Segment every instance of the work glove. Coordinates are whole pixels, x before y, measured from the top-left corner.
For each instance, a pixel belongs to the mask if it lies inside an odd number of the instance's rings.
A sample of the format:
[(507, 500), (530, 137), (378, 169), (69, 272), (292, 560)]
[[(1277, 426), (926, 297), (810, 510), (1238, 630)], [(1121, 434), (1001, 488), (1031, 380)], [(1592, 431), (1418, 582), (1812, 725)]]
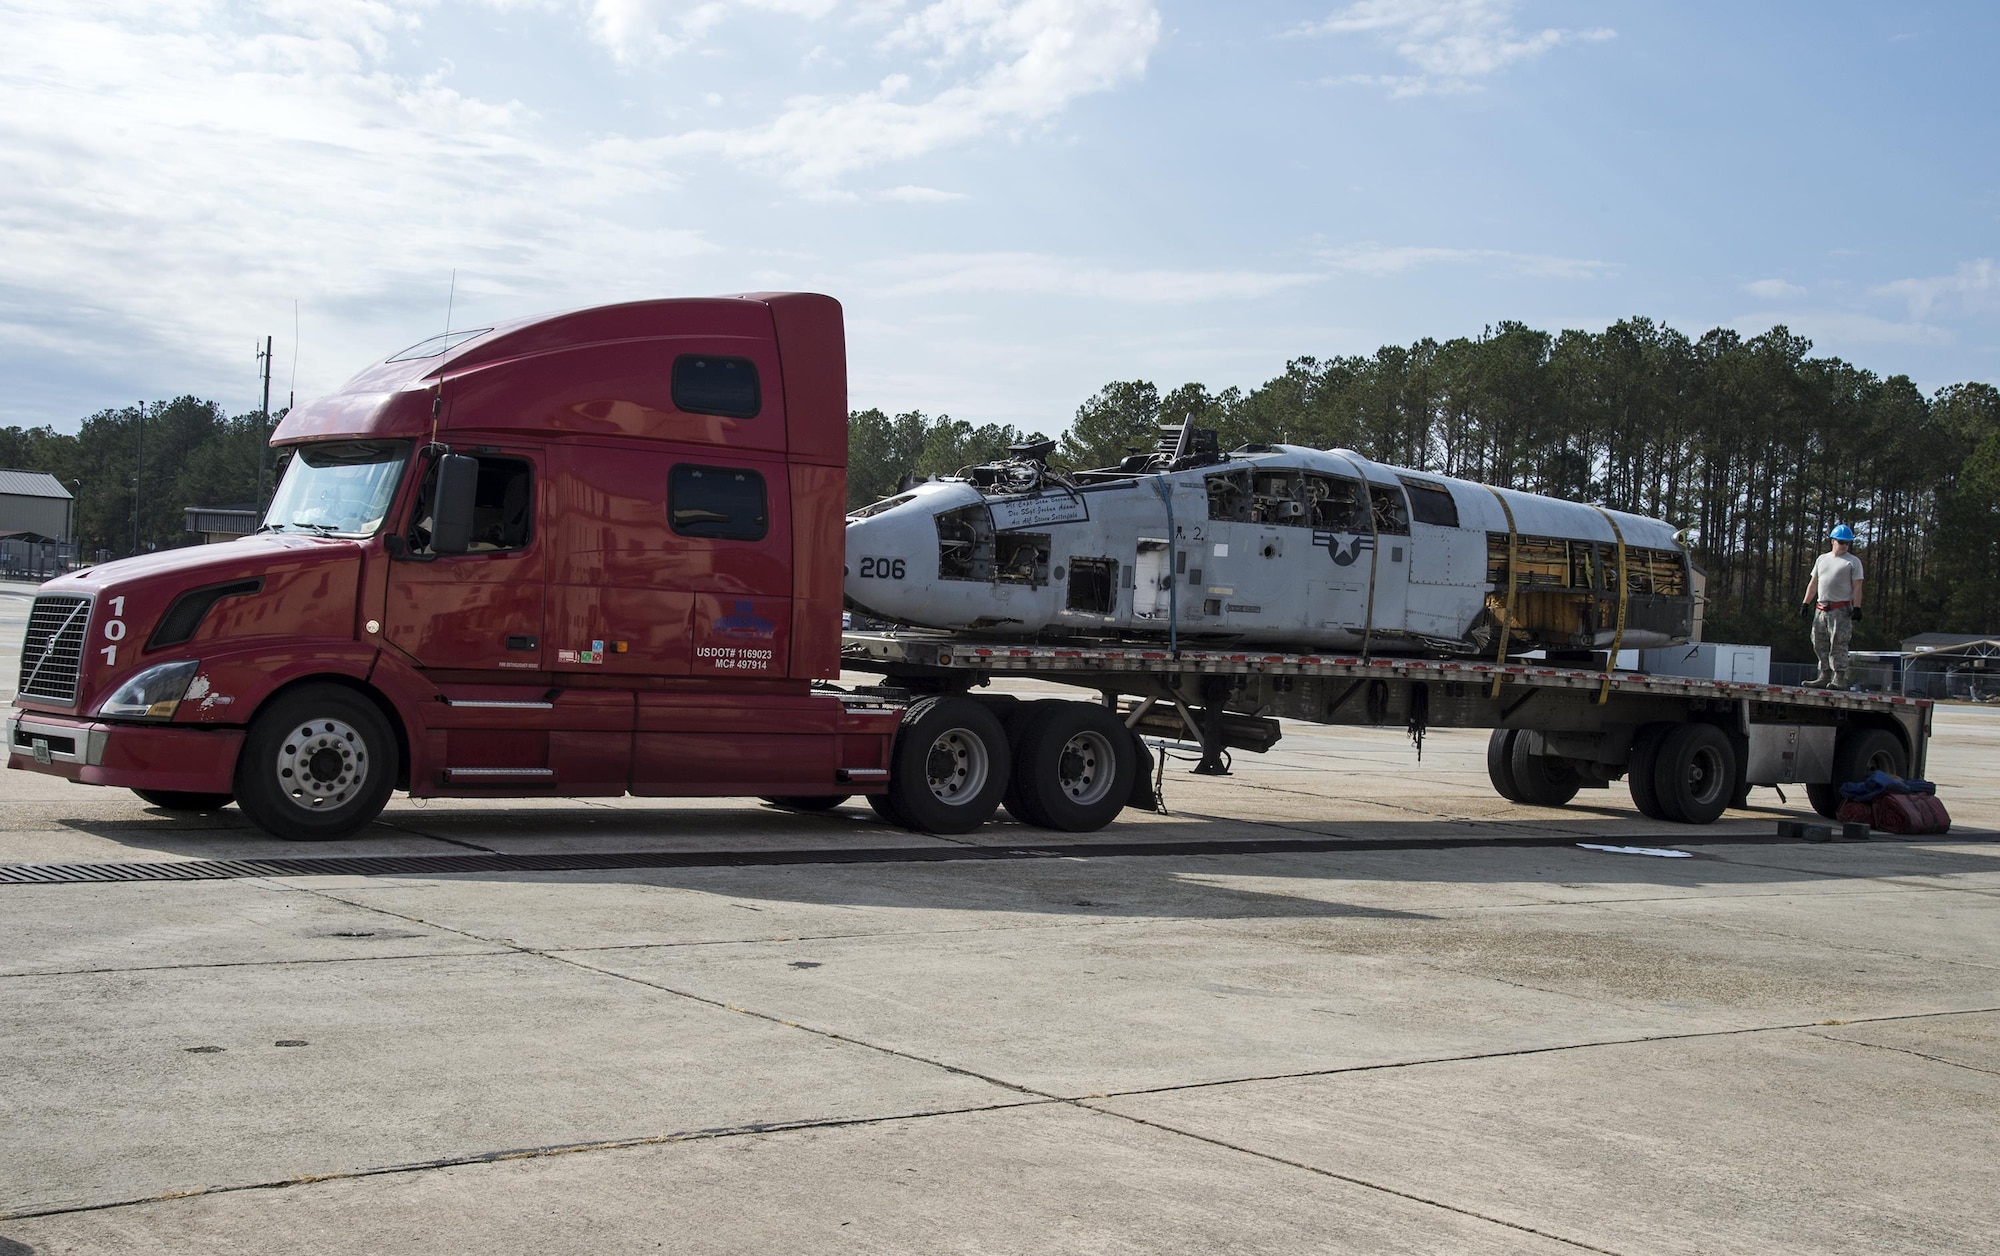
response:
[(1809, 620), (1813, 618), (1816, 610), (1815, 604), (1811, 602), (1802, 602), (1800, 605), (1800, 617)]
[(1861, 621), (1863, 617), (1862, 607), (1855, 605), (1850, 608), (1850, 621), (1857, 623)]

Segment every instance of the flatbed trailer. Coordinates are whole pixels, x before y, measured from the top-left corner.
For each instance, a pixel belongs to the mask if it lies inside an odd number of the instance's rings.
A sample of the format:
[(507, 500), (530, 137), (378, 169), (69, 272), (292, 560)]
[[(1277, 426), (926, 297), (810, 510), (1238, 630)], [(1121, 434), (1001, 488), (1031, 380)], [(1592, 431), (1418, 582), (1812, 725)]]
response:
[(1838, 784), (1880, 769), (1909, 777), (1923, 772), (1934, 711), (1928, 699), (1552, 665), (1531, 660), (1477, 661), (1167, 647), (1165, 643), (1026, 644), (922, 631), (844, 632), (842, 656), (846, 668), (883, 674), (882, 694), (960, 693), (971, 697), (994, 678), (1026, 678), (1096, 690), (1134, 732), (1153, 731), (1199, 743), (1204, 753), (1196, 772), (1219, 772), (1225, 749), (1265, 750), (1278, 739), (1278, 718), (1325, 724), (1404, 727), (1420, 749), (1425, 731), (1435, 727), (1491, 729), (1487, 769), (1497, 793), (1519, 804), (1553, 806), (1624, 777), (1640, 810), (1653, 818), (1707, 824), (1744, 800), (1751, 785), (1803, 784), (1816, 810), (1831, 818), (1839, 806)]

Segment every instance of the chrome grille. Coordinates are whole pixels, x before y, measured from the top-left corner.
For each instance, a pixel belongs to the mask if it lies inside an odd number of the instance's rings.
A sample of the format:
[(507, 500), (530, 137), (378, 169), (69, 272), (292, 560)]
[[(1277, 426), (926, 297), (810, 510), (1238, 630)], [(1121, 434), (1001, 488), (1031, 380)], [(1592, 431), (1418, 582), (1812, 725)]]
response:
[(43, 596), (36, 599), (31, 610), (23, 648), (18, 694), (72, 705), (75, 701), (92, 600), (81, 596)]

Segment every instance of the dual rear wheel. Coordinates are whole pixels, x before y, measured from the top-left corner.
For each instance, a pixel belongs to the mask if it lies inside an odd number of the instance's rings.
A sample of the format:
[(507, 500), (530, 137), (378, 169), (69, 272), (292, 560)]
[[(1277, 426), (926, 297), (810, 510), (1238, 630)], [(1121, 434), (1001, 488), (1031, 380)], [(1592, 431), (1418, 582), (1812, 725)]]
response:
[(868, 799), (882, 817), (904, 827), (940, 834), (966, 833), (984, 823), (1003, 802), (1012, 816), (1034, 826), (1072, 832), (1094, 831), (1109, 823), (1132, 795), (1139, 764), (1138, 743), (1117, 717), (1105, 708), (1078, 701), (1051, 701), (1017, 704), (997, 715), (983, 704), (954, 695), (922, 699), (909, 708), (895, 738), (888, 791)]

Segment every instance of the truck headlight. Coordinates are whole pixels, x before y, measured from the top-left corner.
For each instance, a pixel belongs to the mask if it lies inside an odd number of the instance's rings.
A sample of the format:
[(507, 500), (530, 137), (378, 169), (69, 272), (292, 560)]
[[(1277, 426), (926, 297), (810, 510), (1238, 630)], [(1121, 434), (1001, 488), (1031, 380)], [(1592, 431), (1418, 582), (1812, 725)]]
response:
[(132, 676), (98, 706), (96, 713), (103, 716), (168, 720), (173, 717), (200, 665), (198, 660), (184, 660), (150, 667)]

